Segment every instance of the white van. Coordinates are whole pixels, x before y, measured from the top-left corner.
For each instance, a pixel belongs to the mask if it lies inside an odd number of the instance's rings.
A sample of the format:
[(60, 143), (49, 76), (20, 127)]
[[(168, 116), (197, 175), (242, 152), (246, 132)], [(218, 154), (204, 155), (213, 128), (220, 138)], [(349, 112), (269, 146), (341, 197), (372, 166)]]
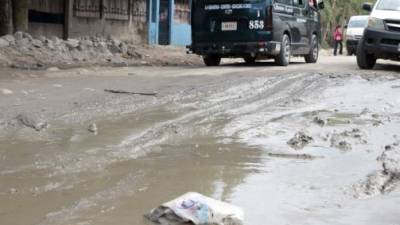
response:
[(357, 53), (357, 63), (361, 69), (371, 69), (375, 66), (377, 59), (386, 59), (400, 61), (400, 0), (378, 0), (374, 6), (369, 3), (364, 3), (363, 8), (364, 9), (371, 12), (367, 28), (365, 29), (363, 38), (358, 46)]
[(346, 46), (348, 55), (351, 55), (356, 54), (357, 46), (363, 35), (365, 27), (367, 27), (368, 23), (369, 16), (352, 16), (349, 21), (349, 22), (346, 27), (347, 28), (346, 33)]

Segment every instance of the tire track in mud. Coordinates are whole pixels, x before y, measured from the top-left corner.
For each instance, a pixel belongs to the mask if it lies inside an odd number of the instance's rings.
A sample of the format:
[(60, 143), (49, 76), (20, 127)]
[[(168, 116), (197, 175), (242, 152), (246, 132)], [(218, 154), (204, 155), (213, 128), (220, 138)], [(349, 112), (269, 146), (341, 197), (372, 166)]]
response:
[(118, 202), (117, 200), (123, 197), (125, 198), (133, 195), (139, 191), (141, 181), (147, 174), (143, 171), (139, 171), (133, 174), (129, 174), (124, 178), (117, 182), (115, 185), (94, 194), (90, 196), (81, 198), (72, 205), (68, 207), (60, 209), (59, 211), (55, 211), (51, 212), (46, 215), (46, 219), (38, 224), (41, 225), (59, 225), (66, 224), (64, 225), (73, 224), (83, 224), (90, 224), (90, 221), (94, 218), (97, 213), (89, 213), (95, 211), (104, 213), (108, 211), (112, 211), (116, 206), (115, 204), (109, 208), (104, 209), (102, 206), (105, 202)]
[[(107, 166), (142, 157), (153, 151), (160, 151), (159, 145), (172, 141), (187, 139), (202, 132), (217, 134), (218, 132), (213, 125), (218, 120), (226, 121), (226, 116), (231, 117), (227, 111), (237, 108), (246, 108), (247, 105), (257, 101), (257, 106), (251, 109), (256, 110), (260, 107), (266, 107), (275, 105), (285, 100), (290, 100), (294, 94), (297, 96), (306, 93), (314, 87), (318, 86), (322, 87), (325, 82), (320, 75), (310, 74), (298, 74), (284, 77), (261, 78), (230, 88), (222, 92), (200, 92), (184, 98), (177, 97), (168, 107), (180, 111), (188, 107), (192, 109), (172, 119), (159, 122), (140, 133), (130, 136), (120, 144), (104, 147), (91, 154), (82, 153), (71, 153), (59, 154), (56, 160), (52, 157), (46, 162), (41, 162), (42, 168), (52, 172), (48, 175), (54, 178), (62, 176), (66, 177), (64, 183), (57, 189), (62, 189), (64, 185), (75, 186), (84, 181), (74, 178), (82, 173), (103, 171)], [(109, 202), (123, 196), (128, 196), (130, 192), (121, 191), (119, 195), (111, 198), (98, 194), (80, 199), (76, 203), (57, 212), (50, 213), (48, 217), (42, 224), (51, 224), (55, 221), (72, 221), (80, 215), (82, 210), (86, 211), (96, 207), (97, 202)], [(126, 190), (130, 184), (118, 185), (105, 192), (111, 191), (115, 189)], [(217, 91), (222, 86), (213, 86)], [(207, 86), (199, 89), (210, 90)], [(251, 113), (248, 109), (243, 113)]]
[[(124, 152), (124, 158), (138, 157), (137, 153), (145, 153), (149, 147), (165, 142), (169, 139), (171, 133), (176, 133), (176, 129), (183, 129), (185, 134), (182, 138), (187, 138), (193, 135), (197, 130), (201, 129), (201, 124), (211, 124), (225, 116), (231, 117), (234, 110), (240, 111), (240, 114), (253, 112), (266, 107), (273, 106), (285, 100), (289, 100), (294, 96), (298, 97), (309, 94), (315, 87), (323, 88), (325, 82), (320, 79), (320, 75), (308, 74), (302, 74), (289, 77), (276, 77), (272, 79), (261, 78), (243, 85), (236, 86), (222, 92), (208, 96), (198, 96), (188, 104), (184, 102), (183, 107), (191, 106), (196, 108), (195, 110), (171, 120), (165, 121), (157, 125), (129, 138), (125, 141), (116, 147)], [(250, 108), (252, 110), (239, 110)], [(256, 107), (252, 107), (248, 105), (256, 105)], [(179, 106), (180, 102), (176, 102)], [(121, 154), (120, 150), (117, 154)], [(305, 80), (308, 82), (301, 82)]]
[[(190, 91), (190, 96), (186, 90), (184, 98), (181, 94), (173, 97), (174, 100), (164, 105), (155, 107), (165, 107), (177, 112), (175, 118), (157, 122), (142, 132), (129, 136), (121, 143), (101, 148), (94, 154), (86, 155), (84, 152), (77, 157), (85, 159), (80, 161), (70, 160), (78, 156), (73, 154), (60, 156), (59, 161), (64, 161), (63, 168), (55, 168), (50, 164), (49, 169), (55, 169), (51, 175), (53, 177), (100, 171), (110, 165), (144, 156), (149, 152), (163, 150), (157, 146), (162, 144), (183, 139), (189, 139), (200, 132), (207, 132), (216, 135), (220, 135), (219, 129), (211, 124), (219, 124), (218, 121), (234, 123), (236, 118), (253, 114), (259, 111), (263, 112), (285, 110), (295, 107), (299, 104), (304, 105), (318, 98), (319, 92), (329, 86), (329, 78), (316, 74), (305, 73), (256, 79), (239, 85), (233, 86), (221, 92), (225, 84), (217, 85), (213, 84), (212, 91), (206, 86)], [(80, 212), (71, 205), (68, 210), (53, 214), (54, 218), (76, 217)], [(81, 200), (89, 199), (94, 202), (98, 201), (107, 202), (113, 200), (109, 198), (94, 198), (90, 196)], [(90, 210), (94, 205), (88, 204), (86, 209)], [(186, 109), (186, 113), (178, 113)], [(122, 197), (130, 193), (122, 193)], [(255, 127), (248, 127), (249, 131)], [(232, 136), (238, 136), (236, 132)]]
[[(72, 155), (64, 154), (58, 155), (58, 161), (62, 162), (63, 167), (55, 167), (55, 165), (61, 165), (52, 158), (46, 162), (42, 162), (43, 167), (50, 167), (53, 171), (51, 176), (65, 175), (79, 173), (85, 171), (98, 171), (103, 169), (107, 166), (120, 161), (129, 160), (144, 156), (151, 151), (158, 151), (157, 146), (170, 140), (175, 140), (189, 138), (200, 131), (218, 135), (218, 131), (212, 130), (209, 126), (219, 120), (227, 121), (232, 120), (237, 116), (245, 114), (250, 114), (261, 109), (265, 110), (270, 107), (274, 107), (283, 102), (293, 100), (293, 95), (296, 98), (306, 97), (325, 87), (327, 83), (327, 79), (319, 74), (302, 73), (292, 75), (261, 78), (228, 88), (227, 90), (220, 92), (219, 90), (223, 89), (225, 84), (216, 85), (212, 85), (217, 92), (210, 92), (209, 87), (202, 87), (197, 90), (191, 95), (181, 98), (180, 95), (173, 97), (174, 101), (161, 105), (177, 112), (177, 117), (169, 120), (158, 122), (150, 127), (139, 133), (130, 136), (120, 143), (116, 145), (111, 145), (100, 148), (94, 153), (89, 154), (83, 153), (79, 155)], [(181, 114), (178, 112), (190, 107), (189, 112)], [(74, 160), (74, 158), (81, 158), (86, 160)]]
[[(350, 151), (358, 151), (362, 150), (367, 151), (371, 154), (379, 154), (379, 145), (385, 144), (385, 141), (390, 140), (391, 136), (381, 140), (373, 135), (378, 131), (371, 131), (371, 127), (382, 126), (389, 124), (388, 134), (395, 134), (396, 130), (390, 129), (390, 125), (398, 124), (399, 117), (394, 103), (387, 103), (386, 101), (396, 102), (396, 94), (390, 91), (390, 82), (386, 79), (379, 80), (377, 87), (372, 87), (374, 83), (360, 79), (362, 77), (347, 77), (341, 81), (343, 87), (351, 88), (351, 83), (359, 83), (360, 87), (355, 86), (354, 96), (360, 95), (361, 100), (352, 104), (368, 105), (376, 111), (382, 110), (384, 114), (380, 115), (370, 112), (364, 112), (361, 107), (357, 112), (357, 107), (351, 108), (355, 105), (346, 105), (346, 103), (338, 102), (338, 108), (335, 108), (331, 99), (327, 98), (327, 104), (318, 103), (319, 98), (310, 101), (311, 105), (306, 102), (295, 103), (294, 105), (284, 105), (280, 108), (258, 108), (249, 113), (250, 118), (246, 118), (246, 115), (240, 115), (237, 119), (238, 123), (248, 120), (246, 123), (235, 126), (235, 121), (230, 123), (231, 129), (224, 132), (226, 136), (234, 136), (245, 139), (242, 143), (256, 143), (257, 133), (263, 133), (259, 126), (265, 130), (268, 128), (258, 124), (262, 122), (266, 124), (277, 121), (281, 121), (281, 125), (291, 124), (291, 130), (281, 131), (291, 133), (293, 129), (308, 130), (312, 126), (313, 136), (316, 137), (317, 133), (324, 130), (329, 133), (324, 133), (317, 136), (318, 141), (306, 150), (312, 150), (313, 147), (322, 147), (326, 149), (335, 149), (344, 154)], [(370, 174), (350, 191), (358, 198), (367, 198), (383, 194), (387, 194), (394, 190), (399, 183), (400, 155), (397, 147), (392, 147), (390, 153), (387, 149), (378, 160), (379, 164), (382, 164), (382, 169), (376, 172)], [(287, 150), (280, 151), (279, 147), (288, 149), (288, 146), (283, 142), (284, 138), (281, 137), (276, 154), (272, 153), (269, 155), (273, 156), (282, 154), (287, 155)], [(377, 94), (377, 98), (378, 102), (363, 102), (362, 98), (368, 99), (370, 96), (364, 94), (365, 90), (370, 90), (372, 95)], [(262, 146), (268, 146), (268, 151), (273, 151), (273, 147), (275, 143), (258, 143)], [(329, 119), (325, 120), (318, 119), (318, 116), (326, 114)], [(321, 128), (317, 129), (319, 121), (314, 120), (321, 120), (323, 124), (319, 124)], [(381, 122), (377, 123), (378, 117), (382, 117)], [(391, 169), (387, 169), (387, 164), (391, 164)], [(364, 91), (357, 92), (361, 86)], [(369, 148), (378, 148), (375, 150), (365, 150)], [(342, 188), (348, 190), (350, 185)], [(254, 118), (254, 114), (259, 114), (257, 118)], [(350, 84), (343, 84), (347, 80)], [(394, 146), (400, 145), (397, 141)], [(368, 131), (366, 133), (358, 128)], [(308, 97), (314, 96), (309, 93)], [(334, 120), (335, 115), (339, 117)], [(270, 136), (277, 136), (275, 133)], [(352, 150), (352, 145), (356, 146)], [(340, 113), (341, 109), (345, 112)], [(309, 86), (313, 89), (316, 87)], [(316, 89), (317, 95), (319, 90)], [(379, 109), (382, 104), (383, 108)], [(339, 106), (343, 104), (343, 108)]]
[[(170, 119), (162, 119), (141, 132), (128, 136), (123, 142), (102, 147), (95, 152), (90, 154), (85, 152), (60, 154), (56, 162), (50, 162), (55, 159), (46, 159), (42, 168), (51, 171), (50, 177), (66, 176), (71, 177), (78, 176), (82, 173), (91, 172), (98, 172), (113, 164), (136, 159), (154, 151), (162, 151), (161, 144), (188, 139), (203, 132), (221, 137), (221, 131), (227, 123), (239, 123), (242, 117), (250, 116), (258, 112), (272, 112), (266, 122), (293, 115), (298, 115), (312, 112), (300, 107), (311, 103), (319, 97), (320, 91), (333, 84), (328, 77), (318, 74), (303, 73), (281, 76), (276, 76), (265, 78), (258, 78), (238, 85), (234, 85), (224, 90), (225, 86), (231, 86), (225, 83), (213, 84), (190, 90), (186, 90), (175, 96), (170, 96), (171, 100), (164, 104), (153, 106), (154, 110), (161, 108), (167, 108), (175, 113), (174, 118)], [(70, 224), (77, 219), (81, 219), (83, 214), (97, 209), (100, 204), (107, 205), (120, 198), (127, 197), (135, 194), (136, 186), (141, 183), (141, 178), (147, 174), (139, 172), (137, 176), (128, 175), (120, 181), (110, 187), (93, 194), (80, 198), (73, 204), (49, 214), (41, 224), (45, 225), (52, 224)], [(224, 136), (240, 137), (239, 133), (254, 129), (258, 124), (253, 125)], [(63, 167), (54, 167), (62, 162)], [(83, 160), (76, 161), (76, 157)]]

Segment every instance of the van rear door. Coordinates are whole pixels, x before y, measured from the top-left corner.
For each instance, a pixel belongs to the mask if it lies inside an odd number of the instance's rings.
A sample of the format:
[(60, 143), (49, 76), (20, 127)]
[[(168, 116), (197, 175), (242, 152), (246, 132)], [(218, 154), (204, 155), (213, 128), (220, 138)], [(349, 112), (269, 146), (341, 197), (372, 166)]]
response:
[(271, 0), (197, 0), (193, 2), (192, 20), (193, 42), (251, 42), (270, 41), (272, 38), (271, 32), (266, 31), (267, 6), (271, 5)]

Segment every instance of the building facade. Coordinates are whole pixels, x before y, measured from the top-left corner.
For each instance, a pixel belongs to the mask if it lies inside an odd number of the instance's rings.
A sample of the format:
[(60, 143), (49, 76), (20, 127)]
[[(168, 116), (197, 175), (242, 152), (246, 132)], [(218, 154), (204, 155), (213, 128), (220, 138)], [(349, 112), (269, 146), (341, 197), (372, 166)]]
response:
[(190, 0), (149, 0), (149, 5), (151, 10), (149, 10), (149, 43), (153, 44), (170, 45), (187, 45), (191, 43), (191, 32), (190, 19), (191, 21), (190, 7), (191, 3)]
[(190, 16), (190, 0), (31, 0), (29, 11), (29, 32), (35, 36), (56, 36), (64, 38), (74, 38), (84, 36), (114, 36), (123, 40), (128, 40), (137, 43), (144, 43), (166, 45), (186, 45), (191, 43)]

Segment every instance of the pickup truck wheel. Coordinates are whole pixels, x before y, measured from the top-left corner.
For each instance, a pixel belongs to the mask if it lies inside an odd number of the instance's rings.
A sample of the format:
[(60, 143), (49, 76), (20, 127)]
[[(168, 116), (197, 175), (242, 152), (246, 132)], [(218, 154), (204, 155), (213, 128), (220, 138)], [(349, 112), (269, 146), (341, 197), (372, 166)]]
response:
[(370, 54), (364, 50), (364, 40), (362, 39), (359, 43), (357, 49), (357, 63), (360, 69), (373, 69), (373, 68), (376, 64), (377, 58), (374, 54)]
[(203, 60), (206, 66), (210, 66), (208, 67), (215, 66), (219, 66), (221, 61), (221, 57), (217, 55), (206, 55), (208, 56), (203, 56)]
[(279, 54), (275, 57), (275, 61), (277, 65), (282, 66), (288, 66), (290, 62), (291, 50), (291, 41), (288, 35), (286, 34), (284, 34), (282, 38), (281, 46), (281, 50)]
[(316, 63), (318, 60), (319, 52), (319, 48), (318, 39), (316, 35), (314, 35), (316, 34), (312, 35), (311, 46), (309, 54), (305, 56), (305, 59), (306, 63)]

